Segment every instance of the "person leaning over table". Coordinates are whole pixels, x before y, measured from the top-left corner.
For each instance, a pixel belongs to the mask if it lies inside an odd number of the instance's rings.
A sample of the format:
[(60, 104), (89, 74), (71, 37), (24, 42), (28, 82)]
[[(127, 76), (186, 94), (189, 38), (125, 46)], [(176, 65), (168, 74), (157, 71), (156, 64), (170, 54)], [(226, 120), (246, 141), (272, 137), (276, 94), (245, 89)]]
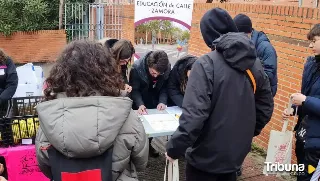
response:
[[(47, 86), (44, 92), (44, 100), (36, 106), (40, 122), (35, 141), (37, 159), (39, 167), (43, 174), (49, 178), (60, 175), (58, 168), (62, 168), (65, 166), (61, 160), (50, 161), (49, 151), (50, 147), (54, 147), (60, 153), (69, 158), (91, 158), (102, 155), (107, 152), (108, 156), (112, 157), (112, 181), (138, 180), (136, 171), (143, 171), (147, 164), (148, 160), (148, 140), (143, 125), (132, 109), (132, 100), (122, 94), (123, 81), (121, 75), (118, 71), (118, 65), (110, 53), (102, 45), (95, 42), (81, 40), (69, 43), (60, 55), (47, 80)], [(107, 151), (109, 148), (114, 148), (111, 156)], [(90, 164), (98, 164), (94, 160)], [(76, 165), (69, 169), (75, 169)], [(84, 165), (88, 167), (91, 165)]]
[(188, 55), (179, 59), (175, 64), (170, 73), (167, 86), (169, 99), (177, 106), (181, 108), (188, 79), (189, 76), (193, 65), (197, 58), (197, 57), (189, 55)]
[(120, 71), (123, 78), (123, 80), (125, 84), (125, 88), (124, 88), (127, 93), (129, 93), (132, 91), (132, 87), (130, 86), (129, 86), (127, 74), (128, 68), (128, 64), (131, 63), (132, 58), (134, 53), (135, 53), (135, 50), (132, 44), (129, 40), (123, 39), (118, 40), (116, 39), (105, 38), (105, 39), (100, 40), (99, 42), (103, 45), (111, 52), (119, 67), (119, 71)]
[[(170, 73), (171, 67), (168, 58), (167, 54), (163, 51), (150, 51), (142, 57), (136, 61), (134, 63), (131, 69), (129, 79), (129, 83), (132, 87), (132, 91), (130, 96), (133, 101), (133, 109), (138, 110), (138, 114), (147, 114), (147, 109), (152, 109), (165, 110), (167, 105), (168, 98), (167, 91), (167, 81)], [(155, 157), (159, 156), (159, 154), (151, 145), (152, 137), (149, 140), (150, 147), (149, 152), (150, 156)]]

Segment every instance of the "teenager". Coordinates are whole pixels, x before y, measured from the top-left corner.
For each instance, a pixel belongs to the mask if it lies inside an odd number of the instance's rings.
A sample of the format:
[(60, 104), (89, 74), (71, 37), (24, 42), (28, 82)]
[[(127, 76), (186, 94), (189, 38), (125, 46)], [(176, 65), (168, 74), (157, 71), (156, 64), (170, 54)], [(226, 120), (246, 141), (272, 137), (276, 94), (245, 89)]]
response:
[[(167, 106), (168, 97), (167, 90), (167, 81), (170, 73), (171, 67), (168, 58), (167, 54), (163, 51), (149, 51), (146, 55), (142, 57), (138, 60), (134, 62), (133, 66), (130, 72), (129, 82), (132, 87), (132, 91), (130, 96), (133, 101), (133, 109), (138, 110), (138, 114), (147, 114), (147, 109), (152, 109), (165, 110)], [(151, 157), (156, 157), (160, 155), (151, 145), (152, 138), (149, 139), (150, 146), (149, 153)]]
[(197, 57), (189, 55), (189, 56), (182, 57), (182, 58), (178, 60), (172, 69), (168, 80), (168, 95), (172, 102), (177, 106), (182, 107), (182, 104), (188, 79), (189, 76), (193, 65), (197, 58)]
[[(138, 180), (136, 171), (141, 171), (146, 167), (148, 159), (148, 144), (147, 137), (142, 124), (138, 117), (132, 109), (132, 100), (127, 97), (122, 97), (120, 91), (123, 85), (122, 77), (118, 71), (118, 64), (109, 52), (100, 44), (88, 41), (76, 41), (67, 45), (52, 69), (48, 78), (46, 79), (47, 87), (44, 92), (45, 101), (37, 105), (37, 109), (41, 123), (36, 138), (36, 148), (37, 158), (41, 171), (48, 177), (56, 181), (56, 178), (61, 177), (61, 169), (71, 170), (75, 173), (82, 173), (83, 170), (78, 170), (80, 166), (87, 168), (91, 168), (95, 165), (101, 164), (101, 160), (96, 159), (98, 156), (111, 161), (110, 165), (106, 162), (102, 162), (101, 168), (107, 171), (112, 170), (112, 180)], [(74, 164), (70, 167), (63, 163), (85, 158), (89, 159), (88, 165), (78, 165)], [(61, 160), (50, 160), (50, 152), (56, 150), (52, 156), (62, 155), (68, 159)], [(108, 180), (102, 172), (102, 180)]]
[(179, 126), (171, 138), (166, 146), (167, 153), (166, 154), (168, 160), (172, 161), (181, 157), (186, 157), (186, 181), (236, 181), (236, 172), (240, 167), (246, 156), (250, 152), (252, 140), (255, 133), (260, 131), (262, 125), (270, 120), (273, 112), (273, 100), (269, 80), (264, 72), (260, 61), (256, 61), (256, 51), (254, 45), (246, 35), (242, 33), (236, 33), (238, 30), (231, 17), (226, 11), (220, 8), (214, 8), (205, 13), (200, 22), (200, 28), (204, 41), (212, 51), (202, 56), (194, 63), (188, 82), (182, 106), (182, 114), (179, 120)]
[[(320, 108), (320, 24), (317, 24), (308, 32), (307, 37), (310, 42), (309, 48), (311, 48), (314, 54), (314, 55), (308, 57), (304, 67), (302, 78), (302, 83), (301, 92), (296, 93), (292, 94), (291, 99), (293, 104), (298, 107), (298, 121), (294, 129), (296, 138), (296, 146), (295, 150), (298, 164), (305, 164), (305, 168), (311, 165), (316, 168), (320, 158), (320, 116), (319, 112)], [(304, 175), (299, 175), (297, 178), (298, 181), (306, 181), (311, 179), (313, 173), (308, 173), (306, 168)], [(293, 109), (285, 109), (283, 113), (283, 118), (286, 119), (290, 116), (294, 115)]]

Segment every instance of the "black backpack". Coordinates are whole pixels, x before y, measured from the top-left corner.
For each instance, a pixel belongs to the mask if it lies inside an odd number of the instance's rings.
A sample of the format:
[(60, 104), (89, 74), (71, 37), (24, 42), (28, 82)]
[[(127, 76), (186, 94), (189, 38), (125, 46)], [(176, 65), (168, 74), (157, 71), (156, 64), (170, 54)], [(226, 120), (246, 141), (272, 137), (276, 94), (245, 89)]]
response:
[(52, 177), (51, 179), (55, 181), (108, 181), (112, 180), (112, 159), (113, 147), (110, 148), (101, 155), (93, 157), (87, 158), (69, 158), (64, 155), (58, 151), (52, 146), (48, 150), (49, 159), (49, 163), (51, 167)]

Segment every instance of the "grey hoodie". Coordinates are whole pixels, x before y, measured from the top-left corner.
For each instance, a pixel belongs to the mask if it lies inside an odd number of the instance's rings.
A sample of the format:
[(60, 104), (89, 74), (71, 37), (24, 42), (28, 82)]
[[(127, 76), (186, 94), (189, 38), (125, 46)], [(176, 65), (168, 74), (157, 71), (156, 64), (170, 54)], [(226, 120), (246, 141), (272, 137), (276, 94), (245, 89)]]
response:
[[(72, 158), (87, 158), (100, 155), (113, 145), (112, 169), (113, 173), (113, 181), (120, 181), (124, 180), (129, 181), (137, 180), (136, 170), (142, 170), (146, 167), (148, 159), (148, 152), (149, 148), (146, 134), (142, 124), (138, 117), (131, 108), (133, 103), (129, 98), (123, 97), (105, 97), (101, 96), (85, 97), (79, 97), (67, 98), (61, 94), (58, 99), (41, 103), (36, 107), (39, 115), (40, 125), (36, 139), (36, 145), (37, 159), (41, 170), (47, 177), (51, 177), (51, 173), (48, 156), (46, 148), (51, 145), (60, 152), (66, 156)], [(134, 169), (133, 173), (128, 171)]]

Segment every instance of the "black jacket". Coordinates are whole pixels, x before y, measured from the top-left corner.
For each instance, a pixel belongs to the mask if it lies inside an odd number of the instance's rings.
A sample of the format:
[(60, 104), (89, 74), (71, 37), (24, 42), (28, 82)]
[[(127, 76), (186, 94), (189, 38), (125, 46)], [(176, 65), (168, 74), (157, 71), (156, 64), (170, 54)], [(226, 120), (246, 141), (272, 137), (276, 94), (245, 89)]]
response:
[(9, 57), (3, 64), (0, 64), (0, 104), (2, 104), (11, 99), (15, 93), (18, 85), (18, 76), (16, 70), (15, 64), (13, 62)]
[(197, 57), (193, 56), (185, 56), (176, 62), (176, 63), (172, 69), (169, 76), (167, 88), (168, 90), (168, 95), (169, 97), (175, 105), (181, 107), (182, 105), (184, 94), (181, 90), (181, 86), (182, 76), (184, 76), (184, 73), (188, 65), (192, 64), (196, 61)]
[[(271, 118), (273, 110), (273, 99), (268, 78), (264, 71), (260, 61), (256, 61), (256, 51), (254, 45), (244, 33), (228, 33), (215, 41), (215, 50), (199, 58), (194, 64), (190, 74), (182, 107), (182, 114), (179, 121), (179, 126), (168, 143), (167, 148), (168, 156), (176, 159), (185, 154), (187, 162), (198, 169), (205, 172), (212, 173), (227, 173), (236, 172), (240, 167), (251, 148), (252, 139), (255, 131), (259, 131)], [(245, 73), (245, 69), (250, 69), (254, 75), (257, 85), (257, 89), (255, 94), (248, 78)]]
[(159, 76), (156, 84), (155, 85), (155, 92), (150, 92), (149, 90), (150, 86), (151, 86), (149, 82), (150, 82), (149, 76), (150, 76), (146, 62), (147, 58), (152, 52), (153, 51), (149, 52), (144, 56), (139, 59), (140, 60), (135, 61), (130, 71), (129, 82), (129, 83), (132, 87), (132, 91), (130, 95), (130, 97), (133, 101), (133, 109), (138, 109), (138, 107), (142, 105), (146, 106), (147, 109), (152, 109), (156, 108), (159, 103), (163, 103), (163, 104), (167, 105), (168, 96), (167, 93), (167, 81), (170, 73), (171, 67), (170, 63), (169, 65), (168, 63), (168, 68), (164, 74)]

